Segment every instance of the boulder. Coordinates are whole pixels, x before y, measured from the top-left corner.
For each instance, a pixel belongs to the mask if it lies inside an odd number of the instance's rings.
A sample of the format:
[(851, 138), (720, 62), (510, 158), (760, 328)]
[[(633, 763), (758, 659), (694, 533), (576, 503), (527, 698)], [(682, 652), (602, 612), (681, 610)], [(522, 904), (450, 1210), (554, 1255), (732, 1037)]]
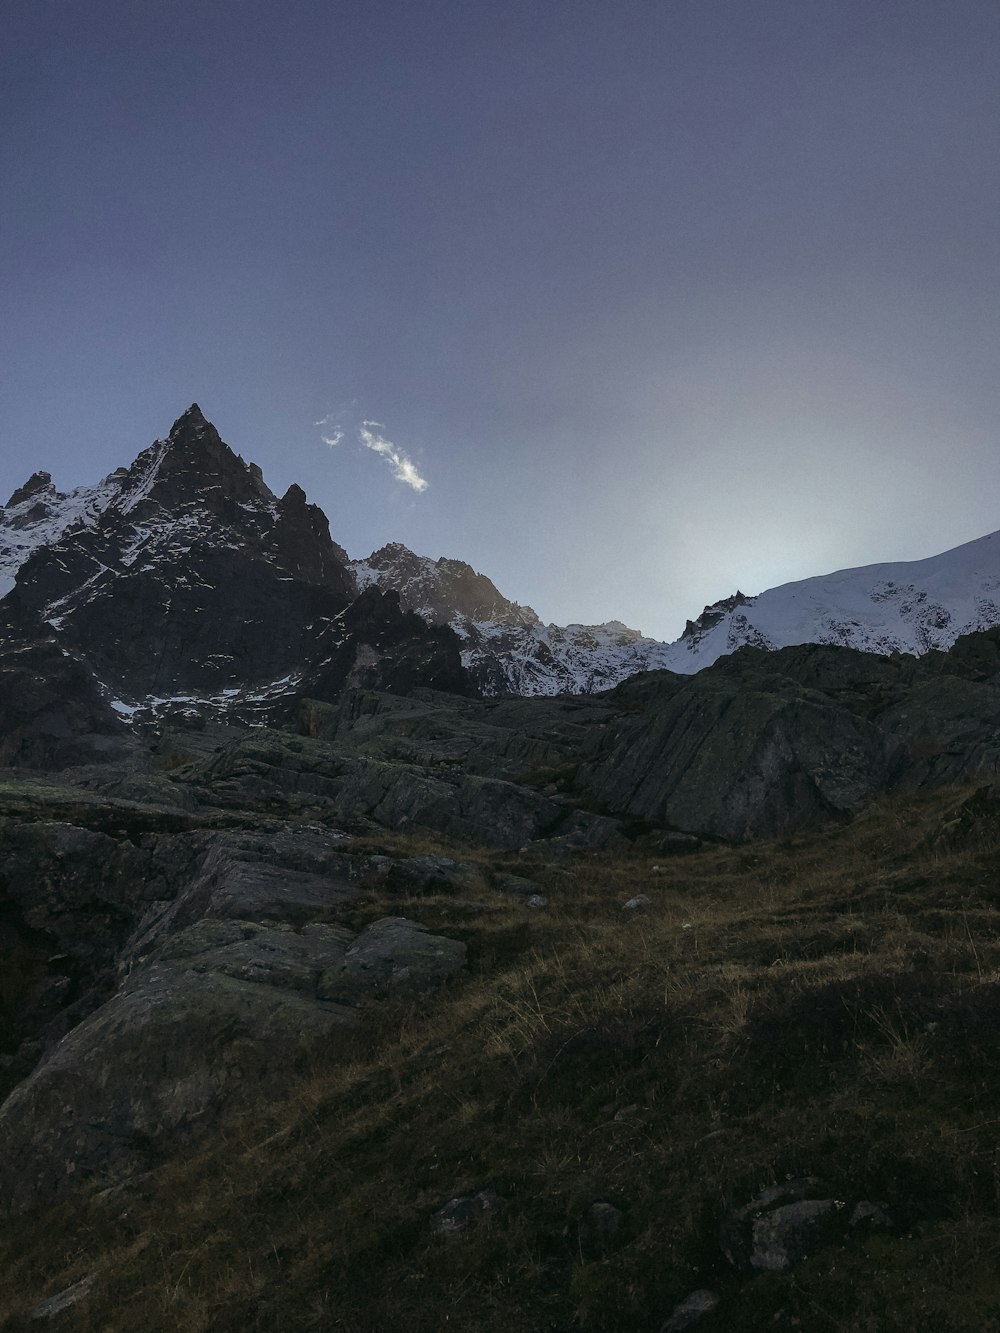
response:
[(851, 1232), (891, 1227), (891, 1218), (883, 1206), (870, 1200), (860, 1200), (852, 1205), (849, 1199), (826, 1198), (818, 1179), (806, 1177), (790, 1180), (759, 1193), (745, 1205), (729, 1213), (722, 1223), (719, 1239), (724, 1256), (733, 1266), (745, 1271), (780, 1272), (789, 1269), (827, 1242), (844, 1240)]
[(482, 884), (482, 876), (474, 866), (451, 858), (438, 856), (421, 856), (393, 861), (389, 867), (384, 881), (390, 891), (417, 896), (426, 894), (476, 891)]
[(324, 999), (350, 1005), (370, 996), (394, 992), (414, 993), (427, 990), (445, 980), (466, 965), (466, 947), (461, 942), (428, 933), (421, 924), (402, 918), (384, 918), (367, 927), (349, 947), (341, 963), (324, 971), (319, 984), (319, 995)]
[(781, 1205), (753, 1220), (751, 1251), (749, 1261), (751, 1268), (767, 1271), (785, 1271), (821, 1244), (824, 1235), (822, 1222), (835, 1212), (836, 1204), (832, 1199), (804, 1200)]
[(341, 1006), (306, 997), (279, 967), (261, 981), (228, 975), (222, 966), (199, 973), (187, 959), (158, 963), (130, 977), (126, 987), (68, 1033), (26, 1080), (0, 1105), (0, 1133), (6, 1149), (0, 1164), (0, 1198), (10, 1214), (93, 1181), (108, 1184), (148, 1167), (217, 1124), (220, 1113), (235, 1108), (245, 1109), (265, 1097), (357, 1019)]
[(29, 1311), (28, 1319), (32, 1321), (49, 1320), (62, 1313), (85, 1298), (89, 1293), (93, 1285), (93, 1276), (87, 1276), (69, 1287), (64, 1289), (43, 1301)]
[(706, 1289), (700, 1289), (693, 1292), (677, 1305), (662, 1328), (660, 1333), (683, 1333), (697, 1324), (703, 1316), (715, 1308), (719, 1303), (720, 1297), (715, 1293)]
[(446, 1237), (491, 1219), (496, 1212), (503, 1207), (505, 1201), (492, 1191), (484, 1190), (472, 1196), (459, 1196), (450, 1200), (434, 1214), (431, 1220), (431, 1228), (435, 1233)]

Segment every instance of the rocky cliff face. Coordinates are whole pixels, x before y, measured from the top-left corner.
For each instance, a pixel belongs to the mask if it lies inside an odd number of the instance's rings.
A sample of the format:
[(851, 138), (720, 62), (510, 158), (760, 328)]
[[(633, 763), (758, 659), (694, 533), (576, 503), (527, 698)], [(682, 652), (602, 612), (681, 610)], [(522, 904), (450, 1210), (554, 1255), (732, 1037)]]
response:
[(667, 647), (616, 621), (601, 625), (544, 625), (532, 609), (505, 598), (488, 578), (461, 561), (442, 557), (436, 561), (418, 555), (396, 542), (351, 565), (360, 587), (375, 586), (396, 591), (403, 607), (415, 612), (432, 624), (451, 627), (460, 639), (462, 663), (479, 693), (487, 697), (596, 693), (611, 688), (637, 672), (665, 667)]
[[(456, 642), (416, 617), (401, 617), (395, 599), (372, 593), (361, 612), (343, 618), (356, 597), (356, 582), (345, 553), (331, 538), (326, 516), (294, 485), (280, 500), (269, 490), (258, 468), (234, 454), (194, 404), (174, 425), (170, 433), (94, 488), (59, 494), (46, 474), (37, 474), (13, 496), (0, 517), (0, 570), (6, 582), (0, 611), (10, 733), (22, 734), (34, 715), (29, 678), (17, 670), (19, 647), (49, 642), (47, 651), (76, 664), (63, 727), (74, 735), (114, 734), (118, 723), (175, 715), (264, 713), (287, 706), (301, 680), (347, 680), (360, 654), (367, 664), (367, 681), (384, 684), (393, 679), (464, 688)], [(65, 747), (48, 753), (53, 763), (64, 763)], [(377, 672), (373, 655), (388, 666), (385, 678)], [(18, 749), (23, 760), (32, 748), (25, 743)]]
[(3, 602), (11, 623), (49, 627), (67, 650), (86, 657), (112, 697), (126, 702), (193, 691), (206, 693), (263, 684), (296, 671), (308, 653), (308, 635), (319, 624), (329, 624), (348, 604), (354, 593), (344, 553), (332, 543), (324, 516), (297, 492), (277, 501), (256, 469), (231, 452), (195, 405), (176, 422), (167, 439), (153, 444), (126, 470), (102, 482), (97, 499), (53, 540), (38, 544), (18, 568), (15, 587)]

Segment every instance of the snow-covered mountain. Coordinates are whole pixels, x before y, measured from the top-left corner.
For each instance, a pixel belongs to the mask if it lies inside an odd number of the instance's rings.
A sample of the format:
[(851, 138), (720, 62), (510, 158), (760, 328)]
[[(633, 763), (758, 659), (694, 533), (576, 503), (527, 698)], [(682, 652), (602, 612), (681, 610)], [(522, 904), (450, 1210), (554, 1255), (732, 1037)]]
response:
[(920, 655), (932, 649), (948, 649), (960, 635), (1000, 625), (1000, 535), (1000, 531), (919, 561), (871, 564), (781, 585), (750, 598), (739, 593), (707, 608), (669, 648), (664, 665), (677, 673), (694, 673), (742, 646), (772, 649), (803, 643), (835, 644), (884, 655), (896, 652)]
[(366, 559), (350, 562), (360, 588), (374, 586), (399, 592), (401, 605), (437, 625), (450, 625), (462, 642), (462, 662), (482, 695), (542, 695), (596, 693), (613, 687), (636, 672), (664, 667), (669, 646), (645, 637), (616, 620), (600, 625), (544, 625), (533, 609), (505, 598), (490, 580), (462, 561), (446, 558), (435, 560), (417, 555), (401, 544), (390, 543)]
[(786, 584), (751, 597), (738, 592), (705, 608), (674, 643), (657, 642), (615, 620), (603, 625), (544, 625), (532, 609), (507, 600), (489, 580), (461, 561), (420, 557), (397, 543), (385, 547), (364, 561), (351, 562), (360, 584), (398, 590), (402, 604), (434, 624), (450, 624), (462, 641), (462, 659), (483, 694), (527, 694), (588, 693), (606, 690), (639, 671), (662, 669), (690, 675), (744, 646), (773, 649), (809, 642), (838, 645), (881, 654), (900, 652), (916, 655), (950, 647), (960, 635), (1000, 624), (1000, 532), (924, 560), (869, 565)]
[(75, 659), (119, 717), (129, 720), (186, 710), (261, 713), (304, 692), (330, 698), (346, 683), (405, 689), (419, 683), (495, 696), (577, 694), (605, 691), (640, 671), (663, 669), (691, 675), (744, 645), (772, 649), (812, 641), (886, 654), (949, 647), (959, 635), (1000, 624), (1000, 532), (928, 559), (844, 570), (745, 596), (741, 591), (706, 608), (674, 644), (658, 642), (621, 623), (545, 625), (531, 608), (510, 600), (487, 578), (459, 559), (422, 557), (396, 542), (353, 562), (331, 537), (326, 516), (294, 485), (279, 499), (268, 489), (259, 468), (234, 454), (194, 404), (161, 439), (95, 486), (60, 494), (47, 473), (37, 471), (0, 511), (0, 660), (47, 639), (54, 651)]
[(78, 488), (66, 494), (56, 491), (49, 473), (38, 471), (14, 493), (0, 513), (0, 599), (13, 589), (17, 572), (35, 549), (57, 543), (66, 532), (76, 528), (92, 527), (103, 512), (118, 497), (126, 470), (121, 468), (97, 486)]

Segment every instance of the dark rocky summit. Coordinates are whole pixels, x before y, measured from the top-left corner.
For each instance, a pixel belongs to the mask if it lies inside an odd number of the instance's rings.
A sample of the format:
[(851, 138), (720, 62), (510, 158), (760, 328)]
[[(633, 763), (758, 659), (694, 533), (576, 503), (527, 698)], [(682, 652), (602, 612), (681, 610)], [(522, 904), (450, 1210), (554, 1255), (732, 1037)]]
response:
[[(55, 490), (51, 475), (44, 471), (36, 471), (24, 485), (14, 491), (4, 508), (20, 511), (12, 522), (15, 527), (22, 528), (38, 521), (49, 513), (49, 507), (45, 502), (55, 496)], [(28, 505), (29, 500), (34, 503)]]
[(688, 619), (681, 637), (686, 640), (695, 639), (720, 623), (726, 615), (740, 607), (751, 604), (751, 599), (738, 590), (734, 594), (705, 607), (700, 615), (694, 620)]
[[(23, 550), (13, 589), (0, 602), (0, 647), (17, 675), (21, 648), (44, 639), (77, 667), (62, 667), (64, 715), (58, 725), (64, 745), (46, 749), (40, 726), (28, 737), (35, 706), (24, 670), (12, 694), (10, 729), (24, 735), (17, 750), (40, 764), (62, 765), (72, 743), (87, 748), (87, 737), (119, 731), (116, 720), (174, 713), (219, 715), (286, 706), (296, 684), (308, 678), (319, 698), (337, 692), (357, 666), (357, 679), (391, 690), (418, 684), (464, 688), (457, 643), (450, 632), (400, 614), (397, 599), (373, 590), (355, 607), (355, 580), (345, 552), (331, 540), (327, 518), (295, 485), (278, 501), (256, 467), (234, 454), (194, 404), (174, 425), (169, 435), (85, 496), (57, 496), (45, 474), (38, 474), (12, 498), (10, 523), (30, 527), (36, 512), (25, 501), (41, 495), (47, 503), (39, 540)], [(96, 743), (93, 759), (108, 748)]]

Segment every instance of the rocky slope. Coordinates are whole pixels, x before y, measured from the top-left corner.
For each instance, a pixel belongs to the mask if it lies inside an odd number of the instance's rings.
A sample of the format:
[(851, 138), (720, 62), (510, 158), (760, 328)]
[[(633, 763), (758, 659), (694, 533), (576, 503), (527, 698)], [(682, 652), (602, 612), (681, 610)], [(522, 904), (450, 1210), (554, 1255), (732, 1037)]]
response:
[[(0, 603), (0, 1240), (15, 1329), (76, 1310), (82, 1328), (147, 1327), (326, 1327), (354, 1299), (350, 1327), (440, 1327), (474, 1272), (543, 1272), (538, 1306), (520, 1306), (516, 1326), (565, 1326), (682, 1328), (691, 1310), (733, 1329), (754, 1269), (799, 1266), (826, 1243), (863, 1255), (860, 1237), (920, 1218), (910, 1190), (870, 1185), (871, 1168), (856, 1160), (828, 1187), (812, 1169), (834, 1113), (830, 1096), (789, 1106), (804, 1067), (840, 1059), (861, 1029), (890, 1046), (865, 1055), (858, 1086), (867, 1093), (899, 1059), (906, 1115), (932, 1055), (936, 1097), (955, 1042), (995, 1031), (993, 885), (1000, 768), (1000, 628), (960, 637), (949, 650), (889, 657), (821, 643), (728, 653), (697, 673), (637, 672), (600, 695), (584, 691), (619, 679), (631, 642), (623, 626), (555, 631), (459, 561), (425, 562), (396, 546), (353, 568), (296, 487), (279, 501), (193, 407), (163, 440), (93, 490), (62, 497), (39, 475), (11, 499), (0, 528), (11, 585)], [(266, 1218), (267, 1242), (238, 1256), (255, 1292), (223, 1317), (232, 1275), (212, 1275), (188, 1248), (163, 1302), (141, 1314), (120, 1271), (159, 1245), (161, 1220), (129, 1233), (143, 1198), (169, 1191), (172, 1171), (247, 1144), (249, 1188), (226, 1166), (204, 1176), (239, 1197), (287, 1159), (298, 1164), (238, 1220), (240, 1240)], [(636, 1235), (624, 1193), (649, 1210), (689, 1164), (697, 1180), (669, 1215), (687, 1247), (663, 1280), (659, 1232), (602, 1305), (596, 1294)], [(888, 862), (866, 881), (888, 838), (873, 802), (917, 796), (947, 804), (906, 883)], [(691, 1240), (705, 1211), (702, 1145), (727, 1132), (734, 1142), (762, 1144), (782, 1120), (795, 1124), (778, 1156), (765, 1144), (735, 1182), (715, 1177), (713, 1241)], [(488, 1246), (439, 1301), (392, 1299), (439, 1262), (420, 1248), (468, 1231)], [(816, 846), (823, 870), (805, 882), (795, 848), (808, 830), (861, 829), (824, 917), (816, 917), (833, 842)], [(551, 1163), (579, 1163), (594, 1145), (589, 1167), (526, 1231), (516, 1219)], [(935, 877), (955, 838), (975, 856), (943, 917)], [(78, 1209), (108, 1209), (112, 1234), (83, 1270)], [(977, 1074), (952, 1099), (986, 1126), (995, 1093)], [(276, 1241), (269, 1228), (326, 1198), (307, 1241)], [(642, 1154), (677, 1137), (687, 1136), (652, 1188)], [(258, 1320), (257, 1275), (274, 1259), (270, 1323)], [(748, 605), (734, 598), (691, 632), (708, 636)], [(911, 1126), (890, 1103), (900, 1163), (912, 1162)], [(514, 1215), (511, 1250), (490, 1250), (491, 1219)], [(655, 1134), (637, 1136), (639, 1099), (665, 1108)], [(792, 883), (799, 935), (768, 904)], [(203, 1313), (179, 1312), (193, 1270), (207, 1293)], [(899, 909), (933, 880), (902, 946)], [(925, 1171), (938, 1197), (941, 1133), (935, 1122)], [(215, 1201), (189, 1185), (176, 1194), (207, 1219)], [(272, 1119), (300, 1089), (300, 1130)], [(861, 966), (861, 992), (818, 972)], [(336, 1262), (315, 1236), (359, 1238)], [(330, 1124), (345, 1127), (320, 1165), (314, 1145)], [(38, 1267), (22, 1293), (11, 1275), (26, 1253)], [(725, 844), (784, 834), (778, 852)], [(532, 1135), (551, 1123), (555, 1137), (533, 1160)], [(108, 1290), (87, 1324), (94, 1273)], [(952, 1162), (956, 1195), (967, 1208), (970, 1184)], [(980, 783), (977, 793), (933, 797), (953, 783)], [(744, 878), (711, 877), (728, 856)], [(398, 1272), (388, 1254), (423, 1254)], [(412, 1198), (383, 1205), (402, 1180)], [(731, 1140), (717, 1140), (731, 1176)]]
[[(330, 1053), (362, 1023), (365, 998), (436, 986), (465, 964), (460, 941), (425, 930), (420, 903), (443, 889), (462, 896), (472, 913), (486, 888), (544, 902), (533, 866), (564, 867), (593, 856), (684, 855), (708, 841), (797, 831), (856, 816), (878, 796), (1000, 776), (1000, 630), (964, 638), (948, 653), (890, 660), (815, 644), (772, 653), (744, 651), (693, 677), (648, 673), (601, 697), (484, 700), (414, 686), (407, 694), (340, 686), (333, 701), (303, 700), (294, 727), (279, 729), (237, 724), (159, 732), (148, 746), (135, 737), (98, 765), (75, 764), (44, 776), (16, 760), (0, 790), (0, 1075), (9, 1094), (0, 1108), (0, 1130), (9, 1149), (0, 1165), (2, 1207), (15, 1212), (91, 1180), (106, 1185), (151, 1167), (234, 1112), (250, 1109), (320, 1049)], [(401, 853), (385, 840), (400, 836), (449, 841), (463, 859)]]

